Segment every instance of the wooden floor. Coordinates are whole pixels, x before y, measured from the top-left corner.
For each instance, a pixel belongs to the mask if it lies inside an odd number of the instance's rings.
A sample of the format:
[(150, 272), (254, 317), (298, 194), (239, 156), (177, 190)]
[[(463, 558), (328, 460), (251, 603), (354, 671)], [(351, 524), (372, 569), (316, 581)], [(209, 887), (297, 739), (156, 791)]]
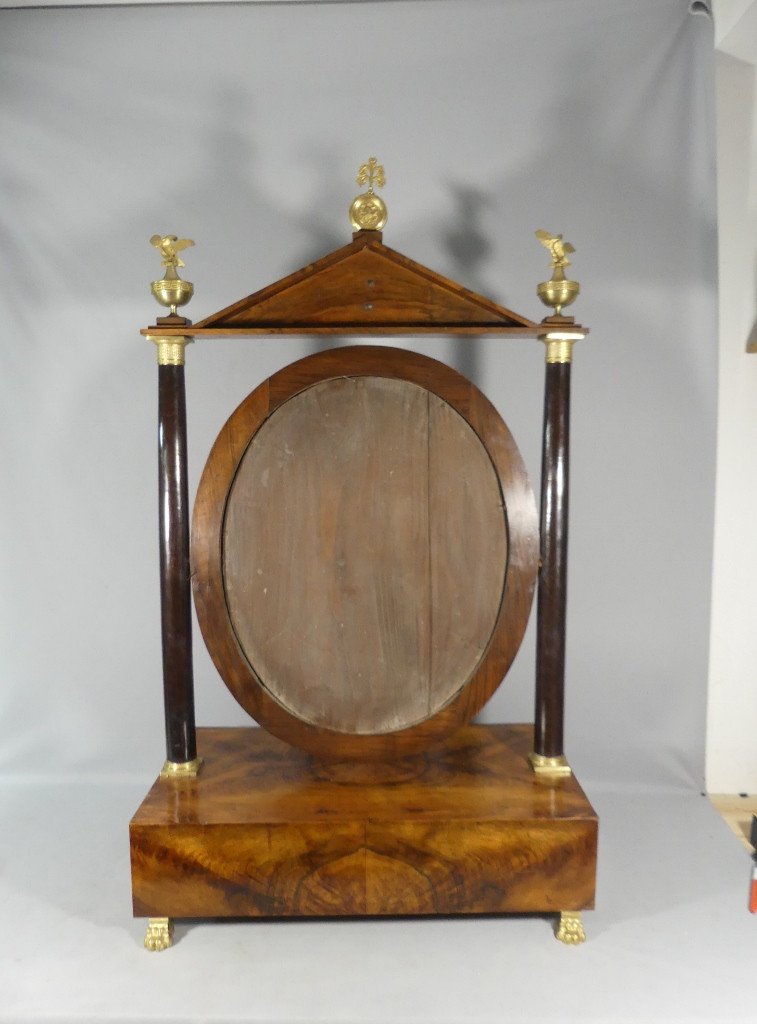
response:
[(751, 853), (753, 848), (749, 840), (751, 830), (752, 816), (757, 814), (757, 795), (721, 794), (709, 794), (709, 799), (735, 834)]

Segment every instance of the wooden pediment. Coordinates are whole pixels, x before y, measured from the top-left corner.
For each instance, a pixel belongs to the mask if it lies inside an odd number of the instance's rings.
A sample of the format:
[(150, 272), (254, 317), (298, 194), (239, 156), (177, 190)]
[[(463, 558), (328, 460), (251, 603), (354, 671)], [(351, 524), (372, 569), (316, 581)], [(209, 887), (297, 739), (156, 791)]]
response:
[(376, 231), (358, 231), (351, 243), (273, 284), (204, 319), (192, 328), (191, 334), (296, 333), (359, 333), (363, 334), (442, 333), (509, 333), (531, 335), (537, 330), (535, 323), (469, 290), (383, 245), (381, 233)]

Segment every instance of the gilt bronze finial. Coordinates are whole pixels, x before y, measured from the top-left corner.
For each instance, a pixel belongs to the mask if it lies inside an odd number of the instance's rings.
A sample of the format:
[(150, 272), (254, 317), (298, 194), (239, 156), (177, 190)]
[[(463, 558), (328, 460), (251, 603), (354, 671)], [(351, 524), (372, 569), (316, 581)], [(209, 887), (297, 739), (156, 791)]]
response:
[(194, 245), (193, 239), (180, 239), (175, 235), (162, 235), (155, 234), (150, 239), (151, 244), (158, 249), (162, 257), (162, 264), (166, 269), (163, 279), (151, 282), (151, 292), (161, 305), (169, 307), (171, 316), (176, 316), (177, 307), (186, 304), (192, 297), (194, 289), (192, 283), (179, 278), (176, 268), (186, 266), (178, 254), (183, 250)]
[(569, 261), (566, 254), (575, 252), (574, 246), (570, 243), (564, 242), (562, 235), (552, 235), (547, 231), (543, 229), (538, 229), (535, 233), (540, 242), (549, 250), (552, 258), (552, 267), (564, 267), (570, 265)]
[(356, 181), (358, 185), (363, 185), (368, 184), (370, 193), (372, 193), (374, 184), (380, 188), (385, 186), (385, 174), (383, 166), (379, 164), (376, 157), (370, 157), (368, 162), (364, 164), (360, 167)]
[(386, 206), (383, 200), (375, 194), (374, 187), (381, 188), (385, 186), (385, 174), (383, 166), (378, 163), (377, 158), (371, 156), (368, 161), (361, 165), (357, 177), (357, 184), (361, 186), (368, 185), (368, 190), (355, 198), (349, 212), (351, 224), (355, 230), (371, 230), (378, 231), (382, 229), (386, 223), (388, 215)]
[(553, 307), (556, 316), (562, 316), (562, 308), (573, 302), (580, 290), (579, 282), (565, 279), (565, 268), (571, 264), (567, 254), (575, 252), (574, 245), (564, 241), (562, 235), (553, 235), (544, 229), (538, 229), (535, 233), (541, 244), (547, 248), (551, 256), (551, 268), (553, 272), (550, 280), (537, 285), (537, 293), (544, 304)]
[(181, 267), (185, 266), (184, 262), (178, 255), (179, 252), (189, 247), (194, 246), (194, 241), (190, 239), (178, 239), (176, 235), (169, 235), (161, 236), (156, 234), (151, 237), (150, 241), (153, 246), (159, 249), (163, 258), (162, 265), (169, 267)]

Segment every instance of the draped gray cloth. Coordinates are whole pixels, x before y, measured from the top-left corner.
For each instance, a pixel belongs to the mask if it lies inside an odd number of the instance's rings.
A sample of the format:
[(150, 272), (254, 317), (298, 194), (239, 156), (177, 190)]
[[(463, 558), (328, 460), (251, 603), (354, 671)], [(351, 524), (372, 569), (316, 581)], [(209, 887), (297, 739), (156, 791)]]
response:
[[(691, 15), (686, 0), (486, 2), (439, 2), (64, 9), (0, 13), (2, 232), (3, 397), (5, 674), (3, 759), (10, 773), (34, 770), (43, 751), (67, 771), (98, 771), (115, 761), (143, 772), (161, 753), (159, 622), (155, 536), (154, 353), (136, 332), (158, 313), (147, 289), (160, 267), (148, 240), (156, 230), (194, 237), (185, 273), (197, 286), (189, 312), (196, 320), (350, 240), (347, 216), (357, 165), (375, 152), (387, 169), (385, 243), (532, 318), (542, 317), (534, 286), (549, 273), (535, 228), (561, 232), (577, 247), (571, 271), (583, 284), (574, 312), (593, 332), (575, 351), (569, 585), (567, 751), (588, 776), (685, 782), (698, 787), (702, 771), (714, 468), (716, 361), (711, 21)], [(305, 339), (202, 342), (189, 351), (187, 366), (192, 489), (215, 434), (240, 398), (271, 372), (314, 346)], [(489, 394), (514, 432), (538, 490), (543, 354), (536, 342), (462, 339), (399, 342), (451, 361)], [(510, 676), (485, 711), (486, 719), (528, 720), (532, 717), (533, 635), (529, 635)], [(207, 724), (244, 721), (197, 640), (198, 718)]]
[[(0, 899), (8, 926), (0, 937), (0, 963), (15, 965), (3, 978), (0, 1019), (239, 1020), (633, 1020), (741, 1019), (752, 1005), (740, 854), (701, 800), (714, 486), (716, 363), (715, 211), (711, 19), (689, 0), (400, 0), (391, 3), (162, 6), (0, 11), (0, 383), (2, 515), (0, 762), (4, 831)], [(577, 247), (571, 270), (583, 287), (573, 311), (592, 332), (575, 350), (569, 576), (566, 750), (602, 817), (599, 905), (582, 953), (558, 948), (539, 920), (272, 926), (199, 928), (150, 976), (129, 927), (126, 821), (163, 759), (157, 548), (155, 353), (137, 331), (159, 314), (148, 290), (160, 267), (150, 236), (169, 232), (196, 239), (184, 273), (197, 287), (188, 314), (197, 320), (347, 242), (356, 169), (373, 154), (387, 170), (388, 245), (531, 318), (543, 315), (534, 288), (549, 272), (534, 229), (560, 232)], [(321, 345), (306, 338), (198, 342), (187, 353), (192, 492), (213, 439), (236, 403), (274, 370)], [(489, 394), (517, 439), (538, 489), (544, 353), (537, 342), (489, 339), (396, 341), (451, 362)], [(531, 629), (510, 675), (484, 711), (487, 720), (532, 720), (534, 635)], [(196, 637), (197, 712), (200, 724), (246, 723)], [(730, 986), (711, 984), (712, 959)]]

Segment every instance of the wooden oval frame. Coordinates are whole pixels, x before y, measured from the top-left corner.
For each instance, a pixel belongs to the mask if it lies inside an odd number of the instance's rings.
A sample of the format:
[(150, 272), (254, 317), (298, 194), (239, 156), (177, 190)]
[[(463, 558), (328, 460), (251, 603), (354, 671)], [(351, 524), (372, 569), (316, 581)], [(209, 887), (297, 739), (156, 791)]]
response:
[[(529, 618), (538, 568), (538, 523), (535, 500), (522, 459), (509, 430), (491, 403), (470, 381), (442, 362), (414, 352), (382, 346), (357, 346), (332, 349), (306, 357), (278, 371), (246, 397), (224, 425), (210, 453), (199, 484), (192, 521), (191, 550), (193, 591), (201, 633), (218, 672), (240, 705), (267, 731), (287, 742), (322, 757), (387, 759), (419, 752), (471, 720), (498, 688), (518, 651)], [(393, 733), (351, 734), (316, 726), (296, 717), (270, 694), (239, 646), (227, 608), (223, 576), (222, 541), (227, 500), (240, 462), (256, 432), (273, 412), (292, 397), (318, 382), (341, 376), (373, 376), (405, 380), (437, 395), (466, 420), (478, 437), (492, 461), (503, 497), (508, 535), (507, 561), (502, 602), (487, 648), (473, 674), (453, 698), (429, 718)]]

